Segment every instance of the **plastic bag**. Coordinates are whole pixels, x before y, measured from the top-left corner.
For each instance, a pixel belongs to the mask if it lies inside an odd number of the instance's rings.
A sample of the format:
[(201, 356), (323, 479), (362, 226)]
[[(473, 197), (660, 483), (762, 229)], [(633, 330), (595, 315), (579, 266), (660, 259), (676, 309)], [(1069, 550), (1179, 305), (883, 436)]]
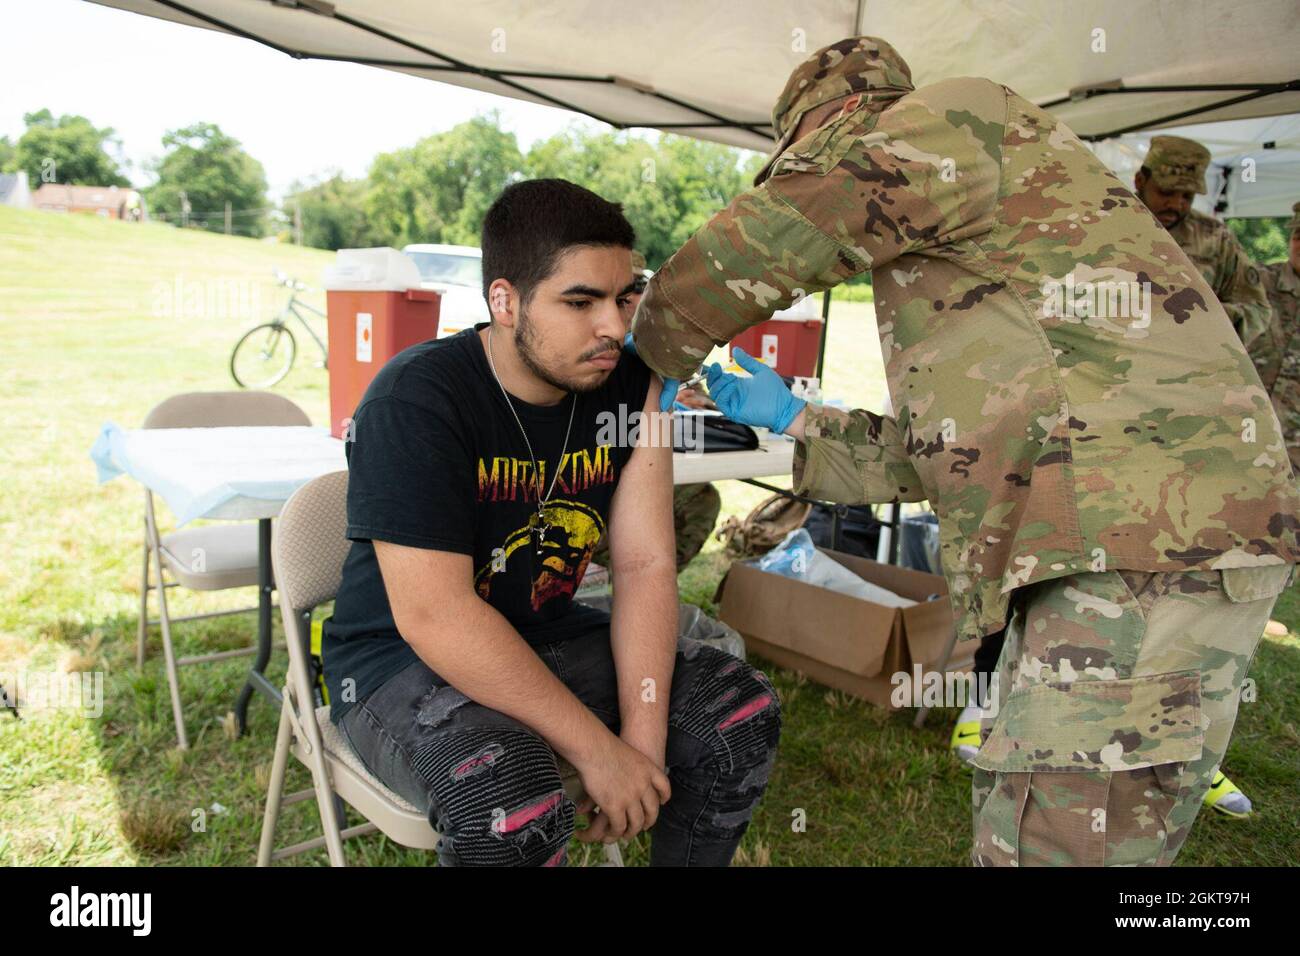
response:
[(798, 528), (789, 533), (773, 548), (758, 559), (758, 568), (764, 571), (805, 579), (807, 571), (818, 553), (806, 528)]
[(903, 597), (863, 579), (833, 559), (818, 551), (806, 529), (800, 528), (787, 535), (781, 543), (758, 560), (757, 565), (760, 570), (775, 573), (887, 607), (910, 607), (916, 605), (917, 601)]
[[(678, 611), (678, 635), (680, 639), (685, 639), (716, 647), (724, 652), (743, 660), (745, 656), (745, 647), (743, 639), (737, 631), (709, 615), (693, 604), (681, 602)], [(608, 612), (612, 610), (612, 593), (585, 595), (577, 599), (582, 603)]]
[(743, 660), (745, 656), (745, 647), (743, 639), (738, 632), (724, 623), (708, 615), (697, 606), (682, 602), (679, 606), (679, 637), (710, 645)]

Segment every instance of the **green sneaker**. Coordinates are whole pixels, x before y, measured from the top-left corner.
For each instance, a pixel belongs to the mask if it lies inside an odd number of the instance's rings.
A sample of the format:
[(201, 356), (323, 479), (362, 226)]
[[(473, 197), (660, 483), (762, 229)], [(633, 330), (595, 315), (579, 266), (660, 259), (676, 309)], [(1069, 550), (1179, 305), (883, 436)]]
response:
[(1203, 799), (1203, 805), (1233, 818), (1245, 818), (1253, 812), (1252, 802), (1220, 771), (1216, 771), (1212, 784)]
[(969, 763), (980, 747), (981, 708), (968, 705), (960, 714), (951, 736), (950, 749), (965, 763)]

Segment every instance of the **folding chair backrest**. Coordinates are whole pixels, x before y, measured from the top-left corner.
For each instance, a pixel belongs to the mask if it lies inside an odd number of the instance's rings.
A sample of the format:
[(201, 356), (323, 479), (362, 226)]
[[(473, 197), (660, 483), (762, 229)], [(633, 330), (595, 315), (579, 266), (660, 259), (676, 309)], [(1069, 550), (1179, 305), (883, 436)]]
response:
[(311, 426), (310, 418), (297, 404), (282, 396), (271, 392), (239, 390), (183, 393), (169, 397), (152, 409), (145, 418), (143, 429), (248, 426)]
[(273, 528), (272, 555), (275, 580), (287, 634), (292, 667), (306, 666), (299, 626), (299, 614), (335, 597), (340, 583), (343, 564), (350, 544), (346, 536), (347, 471), (339, 471), (315, 478), (294, 492), (285, 505)]

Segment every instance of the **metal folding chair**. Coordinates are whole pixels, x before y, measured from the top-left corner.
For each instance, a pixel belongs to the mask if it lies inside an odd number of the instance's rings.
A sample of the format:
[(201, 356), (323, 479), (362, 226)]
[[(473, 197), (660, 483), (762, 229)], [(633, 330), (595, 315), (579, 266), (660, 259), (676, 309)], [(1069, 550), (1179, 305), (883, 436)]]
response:
[[(281, 612), (288, 641), (289, 664), (257, 858), (258, 866), (325, 846), (332, 866), (346, 866), (343, 840), (379, 831), (400, 845), (421, 849), (435, 849), (439, 835), (423, 812), (387, 787), (365, 767), (330, 718), (328, 706), (317, 706), (308, 660), (311, 610), (336, 596), (349, 543), (345, 533), (347, 472), (335, 472), (315, 479), (296, 491), (283, 508), (275, 529), (272, 552)], [(274, 848), (274, 835), (281, 807), (315, 795), (324, 835), (280, 849)], [(284, 795), (284, 780), (290, 753), (309, 769), (313, 788)], [(344, 828), (335, 794), (365, 817), (364, 824)], [(561, 767), (566, 793), (577, 802), (582, 796), (581, 783), (575, 770)], [(604, 847), (608, 865), (623, 865), (617, 844)]]
[[(137, 667), (143, 667), (149, 625), (160, 625), (178, 746), (187, 750), (188, 744), (179, 691), (177, 667), (252, 655), (256, 647), (176, 658), (170, 627), (172, 623), (257, 611), (254, 607), (174, 617), (168, 612), (167, 589), (179, 587), (206, 592), (258, 585), (258, 530), (256, 522), (212, 525), (159, 534), (153, 495), (146, 487), (144, 514), (145, 533), (137, 647)], [(167, 398), (147, 414), (143, 429), (242, 426), (310, 426), (310, 419), (303, 410), (289, 399), (265, 391), (188, 392)], [(158, 591), (159, 618), (149, 619), (148, 595)], [(151, 579), (151, 563), (157, 572), (157, 585)]]

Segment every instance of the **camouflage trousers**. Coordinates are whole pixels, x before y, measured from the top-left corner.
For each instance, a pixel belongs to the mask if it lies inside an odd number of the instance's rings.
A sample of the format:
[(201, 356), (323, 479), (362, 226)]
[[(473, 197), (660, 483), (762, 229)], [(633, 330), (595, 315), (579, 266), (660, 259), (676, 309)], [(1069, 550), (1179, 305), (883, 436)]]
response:
[(1248, 668), (1277, 597), (1291, 579), (1291, 565), (1215, 571), (1160, 572), (1120, 571), (1072, 575), (1031, 585), (1016, 596), (997, 673), (996, 713), (983, 722), (981, 749), (974, 760), (972, 861), (977, 865), (1169, 865), (1185, 841), (1229, 741)]
[[(720, 493), (709, 483), (680, 484), (674, 487), (673, 512), (676, 540), (676, 566), (678, 573), (696, 556), (712, 531), (721, 507)], [(591, 560), (595, 563), (607, 567), (609, 563), (608, 539), (601, 540)]]

